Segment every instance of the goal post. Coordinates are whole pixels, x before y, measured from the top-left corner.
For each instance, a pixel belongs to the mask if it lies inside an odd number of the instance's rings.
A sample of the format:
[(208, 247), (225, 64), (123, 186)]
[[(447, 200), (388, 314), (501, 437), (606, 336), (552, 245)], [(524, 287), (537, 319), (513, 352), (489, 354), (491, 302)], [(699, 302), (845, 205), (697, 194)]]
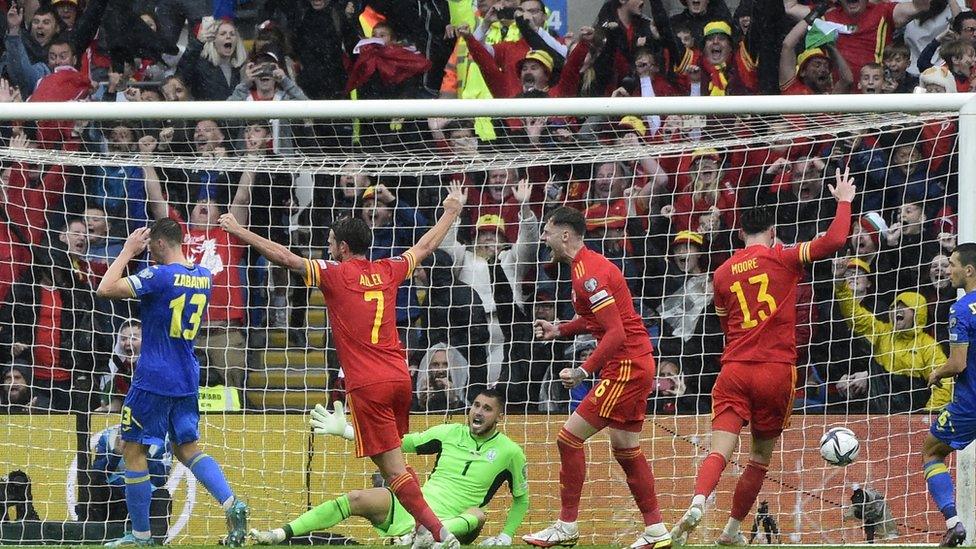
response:
[[(432, 225), (444, 181), (478, 172), (477, 185), (487, 185), (489, 172), (512, 169), (538, 186), (522, 209), (510, 192), (491, 208), (465, 213), (455, 242), (423, 272), (431, 278), (446, 265), (456, 283), (464, 269), (480, 264), (490, 278), (465, 280), (479, 303), (490, 309), (480, 291), (493, 292), (499, 274), (474, 249), (483, 228), (510, 241), (514, 255), (527, 244), (516, 237), (539, 239), (521, 220), (538, 220), (555, 201), (586, 206), (602, 163), (627, 164), (629, 182), (641, 180), (654, 210), (614, 210), (608, 198), (586, 220), (604, 233), (595, 239), (605, 246), (611, 226), (645, 223), (654, 245), (623, 243), (622, 257), (664, 264), (672, 259), (669, 247), (694, 243), (694, 236), (654, 224), (662, 207), (660, 192), (692, 195), (700, 156), (734, 157), (758, 179), (770, 165), (749, 156), (781, 140), (806, 152), (786, 155), (789, 164), (809, 162), (842, 132), (877, 140), (878, 155), (888, 158), (904, 143), (891, 135), (915, 132), (908, 144), (928, 151), (918, 132), (931, 123), (951, 122), (955, 149), (941, 152), (946, 177), (957, 181), (955, 223), (958, 242), (976, 242), (976, 93), (954, 94), (449, 100), (15, 103), (0, 104), (0, 121), (184, 121), (184, 152), (137, 152), (108, 149), (0, 148), (1, 167), (22, 166), (24, 186), (39, 185), (54, 164), (75, 175), (117, 166), (154, 167), (165, 189), (164, 171), (214, 172), (230, 187), (244, 171), (268, 175), (260, 184), (273, 188), (278, 174), (294, 178), (291, 202), (312, 203), (324, 189), (319, 177), (363, 177), (369, 184), (353, 183), (347, 214), (402, 180), (410, 198), (427, 197), (428, 205), (411, 204)], [(305, 411), (328, 397), (342, 394), (321, 296), (305, 296), (292, 307), (308, 309), (305, 335), (294, 341), (291, 328), (266, 331), (267, 341), (223, 343), (227, 360), (234, 347), (262, 363), (239, 398), (244, 410), (203, 414), (201, 442), (229, 472), (234, 488), (253, 501), (255, 526), (275, 527), (319, 502), (371, 484), (372, 466), (350, 458), (351, 445), (308, 435)], [(763, 492), (787, 542), (826, 544), (864, 541), (861, 526), (842, 521), (853, 486), (866, 483), (886, 493), (900, 534), (894, 541), (933, 542), (941, 522), (926, 494), (918, 453), (930, 410), (907, 413), (832, 412), (819, 404), (816, 412), (797, 414), (773, 464)], [(552, 372), (532, 370), (541, 353), (508, 312), (490, 311), (468, 329), (450, 311), (474, 309), (458, 291), (443, 297), (445, 339), (453, 348), (456, 335), (484, 337), (484, 373), (447, 374), (463, 404), (466, 389), (506, 380), (513, 343), (525, 346), (526, 380), (519, 411), (510, 414), (503, 429), (527, 450), (533, 507), (518, 535), (543, 527), (558, 514), (558, 458), (554, 436), (576, 397), (555, 393)], [(105, 414), (91, 414), (91, 433), (76, 433), (74, 423), (34, 412), (0, 426), (0, 476), (23, 465), (35, 480), (34, 495), (39, 511), (57, 519), (79, 520), (77, 460), (64, 487), (59, 458), (90, 450), (117, 421)], [(666, 404), (648, 415), (642, 445), (655, 471), (665, 521), (674, 522), (689, 501), (694, 472), (708, 448), (708, 410), (684, 413)], [(354, 147), (288, 148), (273, 156), (223, 155), (193, 155), (192, 123), (208, 119), (233, 121), (228, 128), (240, 135), (251, 120), (345, 131), (354, 140), (367, 124), (381, 120), (379, 145), (370, 150)], [(581, 510), (581, 529), (587, 543), (629, 543), (639, 518), (604, 436), (589, 443), (589, 481)], [(166, 485), (174, 499), (167, 539), (178, 543), (212, 543), (222, 532), (222, 515), (190, 473), (173, 462)], [(518, 306), (550, 305), (561, 315), (569, 304), (568, 276), (546, 265), (545, 251), (530, 260), (514, 259), (504, 277), (520, 277), (505, 298)], [(427, 119), (461, 120), (476, 129), (478, 117), (490, 117), (500, 125), (518, 118), (519, 139), (499, 139), (477, 150), (448, 149), (427, 140)], [(827, 427), (849, 421), (861, 440), (860, 461), (846, 469), (828, 468), (817, 455), (816, 441)], [(955, 457), (958, 510), (970, 535), (967, 544), (976, 545), (976, 450), (971, 445)], [(434, 393), (434, 346), (412, 340), (418, 318), (431, 323), (425, 311), (401, 324), (421, 403)], [(254, 259), (240, 259), (245, 276), (234, 285), (267, 285), (264, 323), (274, 314), (275, 289), (286, 285), (289, 297), (301, 294), (298, 284)], [(732, 487), (746, 456), (737, 456), (712, 500), (698, 544), (712, 541), (725, 521)], [(682, 140), (623, 139), (620, 120), (636, 116), (643, 132), (671, 114), (686, 117)], [(664, 338), (662, 324), (673, 321), (667, 337), (681, 338), (681, 314), (697, 306), (690, 300), (641, 311), (656, 342)], [(553, 120), (551, 131), (568, 124), (591, 138), (585, 142), (548, 141), (544, 148), (521, 138), (532, 118)], [(459, 407), (411, 417), (414, 429), (464, 419)], [(664, 292), (668, 274), (636, 276), (625, 268), (625, 277), (642, 291)], [(505, 488), (495, 497), (486, 536), (499, 532), (509, 503)], [(680, 344), (703, 347), (721, 333), (710, 325)], [(570, 363), (584, 356), (591, 342), (580, 339), (561, 348)], [(418, 238), (420, 226), (393, 212), (390, 227)], [(423, 307), (406, 298), (397, 308), (433, 308), (436, 283), (423, 289)], [(331, 531), (373, 541), (376, 534), (362, 524)], [(282, 239), (309, 222), (286, 212)], [(44, 228), (51, 248), (70, 246), (70, 237)], [(322, 238), (293, 246), (325, 258)], [(700, 401), (707, 396), (689, 375), (686, 397)], [(156, 195), (148, 192), (140, 222), (153, 218)], [(858, 178), (872, 171), (887, 184), (887, 167), (858, 167)], [(403, 121), (416, 121), (414, 135), (395, 135)], [(716, 258), (731, 251), (731, 226), (727, 230)], [(65, 196), (86, 204), (91, 188), (81, 185), (83, 196)], [(811, 316), (801, 322), (812, 330), (823, 320)], [(717, 126), (695, 122), (694, 116), (721, 121)], [(8, 529), (0, 523), (0, 543), (9, 542)], [(58, 541), (76, 540), (65, 526)], [(74, 435), (88, 439), (88, 448), (79, 448)], [(797, 209), (802, 199), (774, 207)], [(821, 304), (810, 290), (809, 310)], [(674, 159), (662, 176), (661, 158)], [(583, 182), (581, 194), (570, 196), (572, 186)], [(218, 407), (233, 397), (214, 395)], [(545, 364), (558, 363), (551, 348)], [(435, 462), (419, 461), (422, 473)], [(263, 279), (250, 279), (259, 266)], [(38, 540), (22, 532), (19, 541)]]

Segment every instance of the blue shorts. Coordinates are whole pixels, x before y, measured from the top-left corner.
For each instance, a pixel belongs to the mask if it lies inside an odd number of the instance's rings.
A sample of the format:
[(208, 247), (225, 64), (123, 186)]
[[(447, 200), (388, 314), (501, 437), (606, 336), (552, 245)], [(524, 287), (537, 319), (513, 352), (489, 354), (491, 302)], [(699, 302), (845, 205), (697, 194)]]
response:
[(163, 445), (167, 433), (174, 446), (185, 444), (199, 439), (198, 425), (199, 421), (198, 394), (180, 397), (174, 397), (159, 395), (137, 388), (131, 387), (123, 402), (121, 423), (122, 429), (121, 436), (122, 440), (147, 445)]
[(947, 445), (956, 450), (961, 450), (967, 446), (976, 439), (976, 416), (954, 413), (948, 408), (941, 412), (933, 422), (930, 428), (931, 434)]

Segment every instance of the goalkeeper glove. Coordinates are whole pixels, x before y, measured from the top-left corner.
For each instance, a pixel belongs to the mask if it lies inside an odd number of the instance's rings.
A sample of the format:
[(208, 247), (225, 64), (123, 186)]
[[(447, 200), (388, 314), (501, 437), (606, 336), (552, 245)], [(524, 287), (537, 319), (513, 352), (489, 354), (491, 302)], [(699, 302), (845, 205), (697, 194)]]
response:
[(325, 434), (339, 436), (348, 440), (354, 440), (355, 434), (352, 426), (348, 424), (345, 416), (343, 404), (340, 400), (333, 403), (334, 412), (331, 412), (325, 407), (320, 404), (316, 404), (314, 408), (310, 413), (312, 426), (315, 434), (321, 435)]
[(507, 546), (511, 545), (512, 539), (511, 537), (503, 532), (494, 537), (492, 537), (482, 540), (479, 545), (484, 546)]

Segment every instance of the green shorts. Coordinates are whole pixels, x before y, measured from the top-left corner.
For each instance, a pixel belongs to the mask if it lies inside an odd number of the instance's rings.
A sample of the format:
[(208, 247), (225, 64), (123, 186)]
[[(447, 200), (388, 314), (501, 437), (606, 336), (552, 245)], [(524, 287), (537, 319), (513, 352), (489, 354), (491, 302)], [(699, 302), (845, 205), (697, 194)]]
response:
[(391, 500), (390, 509), (386, 519), (382, 524), (374, 525), (374, 529), (383, 537), (397, 537), (413, 532), (416, 526), (415, 520), (412, 516), (393, 495), (392, 491), (388, 490)]

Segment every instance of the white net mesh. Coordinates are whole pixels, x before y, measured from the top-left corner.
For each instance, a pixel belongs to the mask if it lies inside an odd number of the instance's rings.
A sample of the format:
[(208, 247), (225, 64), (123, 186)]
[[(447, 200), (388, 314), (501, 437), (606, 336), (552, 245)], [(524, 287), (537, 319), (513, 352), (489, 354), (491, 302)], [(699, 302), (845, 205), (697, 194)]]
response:
[[(128, 232), (167, 215), (185, 223), (187, 255), (215, 272), (214, 294), (196, 343), (203, 370), (201, 443), (221, 464), (236, 492), (250, 502), (255, 527), (278, 526), (321, 501), (371, 484), (372, 464), (352, 457), (349, 443), (310, 437), (304, 412), (327, 398), (342, 398), (343, 387), (322, 297), (225, 234), (214, 224), (219, 214), (230, 210), (250, 228), (308, 258), (324, 258), (329, 225), (344, 216), (362, 216), (375, 232), (370, 258), (390, 257), (408, 248), (436, 220), (447, 181), (463, 180), (469, 199), (458, 228), (400, 291), (396, 316), (415, 382), (413, 429), (456, 420), (481, 386), (496, 385), (507, 394), (509, 414), (502, 428), (527, 452), (532, 505), (519, 535), (549, 524), (559, 509), (556, 432), (583, 393), (565, 391), (553, 379), (561, 368), (579, 363), (594, 346), (587, 338), (549, 344), (532, 340), (532, 319), (572, 318), (568, 269), (552, 264), (537, 235), (543, 214), (559, 204), (585, 210), (589, 244), (621, 266), (655, 347), (659, 372), (641, 441), (655, 473), (666, 522), (677, 520), (691, 496), (697, 466), (708, 450), (710, 400), (723, 340), (711, 303), (711, 271), (738, 246), (737, 215), (757, 203), (775, 208), (779, 238), (787, 243), (811, 239), (831, 222), (835, 205), (827, 189), (836, 168), (849, 167), (859, 188), (852, 238), (837, 260), (813, 264), (799, 292), (797, 338), (801, 357), (794, 414), (759, 499), (767, 504), (758, 529), (785, 543), (852, 543), (873, 537), (901, 542), (934, 542), (943, 522), (927, 496), (917, 457), (931, 411), (945, 403), (948, 393), (925, 388), (925, 379), (946, 351), (947, 310), (955, 291), (948, 287), (946, 256), (955, 244), (958, 163), (955, 114), (873, 114), (579, 118), (212, 121), (126, 121), (6, 124), (1, 130), (4, 204), (0, 248), (0, 351), (6, 370), (0, 404), (9, 415), (0, 428), (0, 473), (22, 470), (30, 476), (36, 523), (8, 483), (2, 542), (101, 540), (121, 533), (124, 517), (117, 438), (118, 412), (139, 347), (136, 303), (98, 299), (92, 292)], [(580, 526), (586, 543), (629, 543), (641, 520), (603, 434), (590, 441)], [(211, 543), (224, 533), (223, 514), (188, 471), (160, 449), (155, 527), (179, 543)], [(854, 429), (862, 445), (857, 463), (845, 468), (828, 467), (818, 454), (818, 439), (835, 423)], [(726, 472), (695, 541), (712, 542), (726, 518), (734, 483), (749, 455), (740, 452)], [(487, 533), (499, 531), (511, 498), (503, 489), (491, 504)], [(331, 530), (362, 542), (377, 539), (362, 522)], [(858, 489), (885, 502), (852, 508), (850, 499)], [(410, 458), (419, 471), (428, 471), (434, 460)], [(515, 189), (521, 178), (532, 184), (524, 198)]]

